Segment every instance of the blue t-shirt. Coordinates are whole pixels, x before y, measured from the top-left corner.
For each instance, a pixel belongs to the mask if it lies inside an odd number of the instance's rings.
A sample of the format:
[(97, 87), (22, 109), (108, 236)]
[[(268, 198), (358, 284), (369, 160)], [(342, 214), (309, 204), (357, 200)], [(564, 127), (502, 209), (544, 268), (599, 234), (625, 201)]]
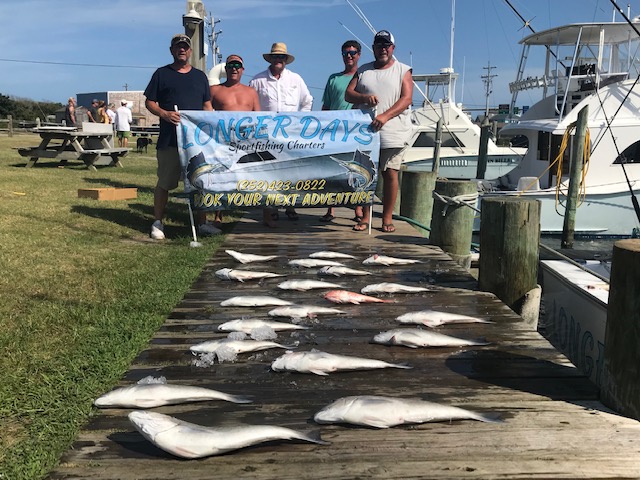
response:
[[(192, 67), (188, 73), (179, 73), (169, 65), (156, 69), (144, 93), (145, 97), (151, 101), (157, 102), (163, 110), (173, 111), (175, 105), (180, 110), (202, 110), (205, 102), (210, 101), (210, 89), (207, 77), (201, 70)], [(160, 127), (157, 148), (177, 147), (176, 126), (160, 118)]]

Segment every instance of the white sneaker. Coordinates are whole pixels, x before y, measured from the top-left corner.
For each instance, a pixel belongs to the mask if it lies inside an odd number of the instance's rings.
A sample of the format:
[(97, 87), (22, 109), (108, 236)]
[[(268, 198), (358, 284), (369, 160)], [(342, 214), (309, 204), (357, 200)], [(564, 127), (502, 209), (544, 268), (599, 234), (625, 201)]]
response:
[(198, 234), (201, 236), (211, 236), (216, 235), (221, 233), (221, 230), (215, 227), (211, 224), (207, 222), (207, 223), (200, 224), (198, 227)]
[(161, 240), (165, 239), (164, 230), (164, 226), (160, 220), (156, 220), (152, 225), (151, 230), (150, 237), (155, 240)]

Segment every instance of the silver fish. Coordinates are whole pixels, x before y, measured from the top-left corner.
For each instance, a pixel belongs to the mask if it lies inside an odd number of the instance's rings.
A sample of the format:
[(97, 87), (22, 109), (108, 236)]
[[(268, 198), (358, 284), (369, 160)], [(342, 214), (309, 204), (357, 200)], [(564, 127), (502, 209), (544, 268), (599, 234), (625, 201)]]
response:
[(382, 255), (376, 254), (370, 257), (369, 257), (362, 262), (365, 265), (383, 265), (387, 266), (396, 265), (406, 265), (410, 264), (421, 263), (419, 260), (400, 258), (393, 257)]
[(372, 275), (372, 273), (366, 271), (353, 269), (346, 267), (332, 266), (322, 267), (318, 273), (321, 275), (330, 275), (339, 277), (340, 276), (353, 276)]
[(352, 255), (338, 252), (330, 251), (320, 251), (309, 254), (309, 258), (332, 259), (340, 258), (343, 259), (355, 259), (356, 257)]
[(331, 290), (324, 295), (324, 298), (332, 302), (341, 304), (348, 303), (357, 305), (363, 303), (395, 303), (395, 300), (387, 299), (382, 299), (375, 297), (364, 295), (358, 293), (345, 290)]
[(394, 293), (415, 293), (429, 291), (429, 289), (424, 287), (419, 287), (406, 285), (395, 283), (386, 283), (371, 284), (366, 286), (361, 289), (362, 294)]
[(223, 339), (213, 340), (207, 341), (191, 346), (190, 350), (195, 353), (214, 353), (220, 349), (225, 349), (236, 354), (258, 351), (274, 348), (290, 349), (293, 346), (287, 346), (277, 343), (269, 341), (249, 340), (234, 340), (225, 338)]
[(286, 275), (272, 273), (268, 272), (251, 271), (236, 269), (224, 268), (216, 271), (215, 274), (217, 277), (223, 280), (232, 280), (242, 282), (249, 280), (269, 278), (281, 277)]
[(240, 263), (245, 264), (255, 262), (265, 262), (277, 258), (276, 254), (267, 256), (251, 254), (245, 254), (232, 250), (225, 250), (225, 254), (226, 253), (231, 256)]
[(328, 375), (329, 373), (341, 371), (364, 370), (387, 368), (409, 369), (413, 367), (405, 365), (393, 364), (379, 360), (357, 357), (331, 354), (319, 351), (301, 352), (292, 352), (288, 351), (283, 355), (275, 359), (272, 363), (271, 368), (275, 371), (293, 371), (303, 373), (313, 373), (319, 375)]
[(221, 306), (244, 307), (271, 306), (278, 306), (291, 305), (294, 303), (274, 297), (268, 296), (236, 296), (225, 300), (220, 303)]
[(236, 319), (224, 323), (218, 326), (218, 331), (236, 331), (243, 332), (248, 334), (252, 332), (254, 329), (266, 327), (273, 329), (275, 331), (279, 331), (303, 329), (307, 329), (308, 327), (294, 324), (274, 321), (270, 321), (259, 319)]
[(344, 423), (382, 428), (387, 428), (403, 424), (411, 424), (468, 419), (486, 422), (501, 422), (496, 416), (479, 413), (456, 407), (439, 404), (418, 399), (405, 399), (377, 396), (364, 395), (343, 397), (325, 407), (315, 414), (314, 420), (320, 424)]
[(471, 346), (480, 346), (487, 345), (490, 343), (463, 339), (446, 335), (432, 331), (410, 328), (406, 329), (395, 329), (380, 333), (374, 336), (373, 342), (388, 345), (399, 345), (412, 348), (425, 347), (448, 347)]
[(297, 259), (291, 260), (287, 263), (291, 266), (296, 267), (310, 268), (330, 266), (343, 266), (343, 264), (335, 261), (323, 259), (318, 259), (308, 258), (306, 259)]
[(302, 318), (306, 317), (313, 318), (321, 314), (342, 314), (346, 312), (332, 308), (323, 307), (308, 305), (291, 305), (289, 306), (284, 306), (273, 309), (268, 312), (268, 316), (296, 318)]
[(411, 312), (401, 315), (396, 318), (399, 322), (404, 323), (421, 324), (430, 327), (434, 327), (446, 324), (477, 323), (494, 323), (480, 318), (447, 312), (443, 312), (432, 310), (421, 310), (423, 311)]
[(94, 401), (95, 406), (101, 408), (151, 408), (160, 406), (212, 400), (222, 400), (237, 403), (251, 403), (251, 400), (243, 396), (233, 395), (202, 387), (160, 383), (138, 384), (126, 387), (118, 388), (101, 396)]
[(287, 428), (277, 426), (247, 425), (232, 427), (207, 427), (183, 421), (173, 417), (155, 412), (143, 411), (134, 411), (128, 414), (129, 420), (142, 436), (159, 448), (175, 456), (191, 459), (221, 454), (253, 445), (276, 440), (299, 440), (324, 445), (331, 444), (318, 437), (314, 437), (310, 435)]
[(312, 289), (337, 288), (342, 288), (342, 286), (333, 283), (316, 280), (289, 280), (278, 284), (278, 288), (285, 290), (289, 290), (306, 291)]

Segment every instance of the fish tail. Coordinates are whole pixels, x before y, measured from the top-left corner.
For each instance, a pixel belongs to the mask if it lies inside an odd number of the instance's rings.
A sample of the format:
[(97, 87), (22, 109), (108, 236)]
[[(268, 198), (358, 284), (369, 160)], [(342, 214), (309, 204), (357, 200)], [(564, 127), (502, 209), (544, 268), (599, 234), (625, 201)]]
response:
[(300, 435), (300, 439), (308, 441), (312, 443), (323, 445), (329, 445), (332, 443), (322, 439), (320, 434), (320, 430), (314, 430), (307, 433), (298, 432)]
[(489, 423), (504, 423), (504, 421), (500, 416), (499, 414), (495, 413), (481, 413), (475, 412), (474, 417), (472, 417), (476, 420)]
[(412, 369), (413, 367), (405, 363), (401, 363), (399, 364), (389, 364), (393, 366), (391, 367), (402, 369)]
[(253, 401), (252, 399), (246, 396), (240, 395), (228, 395), (228, 400), (233, 403), (241, 404), (248, 403), (252, 403)]

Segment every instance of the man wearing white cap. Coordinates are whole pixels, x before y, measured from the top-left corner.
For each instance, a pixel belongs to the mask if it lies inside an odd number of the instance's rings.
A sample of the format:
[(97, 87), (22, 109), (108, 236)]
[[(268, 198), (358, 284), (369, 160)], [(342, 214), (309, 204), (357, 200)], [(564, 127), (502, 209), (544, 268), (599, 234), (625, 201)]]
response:
[(128, 139), (130, 136), (130, 125), (132, 121), (132, 115), (131, 111), (127, 106), (127, 100), (124, 99), (120, 101), (121, 105), (116, 111), (116, 119), (115, 123), (118, 141), (118, 146), (127, 148), (128, 144)]
[[(270, 53), (263, 54), (263, 58), (270, 63), (268, 69), (256, 75), (248, 84), (258, 92), (261, 110), (281, 112), (294, 111), (311, 111), (313, 99), (304, 81), (301, 76), (287, 69), (286, 66), (294, 61), (295, 57), (288, 53), (286, 43), (273, 43)], [(298, 216), (293, 207), (287, 207), (285, 213), (290, 220), (297, 220)]]
[[(383, 180), (383, 197), (382, 232), (393, 233), (396, 229), (392, 222), (393, 212), (398, 191), (398, 173), (411, 132), (410, 111), (413, 89), (411, 67), (394, 59), (393, 54), (395, 46), (394, 36), (387, 30), (381, 30), (374, 36), (373, 49), (375, 61), (361, 66), (349, 84), (345, 94), (346, 101), (353, 103), (355, 108), (369, 108), (372, 112), (373, 120), (371, 124), (372, 129), (380, 132), (380, 148), (379, 167)], [(356, 231), (367, 230), (371, 221), (371, 207), (366, 207), (363, 219), (352, 228)]]

